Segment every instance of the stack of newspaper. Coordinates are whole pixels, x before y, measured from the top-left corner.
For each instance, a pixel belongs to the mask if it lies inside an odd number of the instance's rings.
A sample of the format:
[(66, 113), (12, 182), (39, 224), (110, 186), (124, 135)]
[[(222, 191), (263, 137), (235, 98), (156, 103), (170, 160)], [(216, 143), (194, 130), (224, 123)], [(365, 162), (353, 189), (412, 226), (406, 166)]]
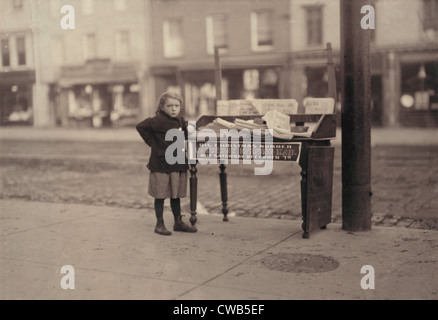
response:
[[(236, 118), (231, 122), (218, 117), (211, 122), (204, 126), (199, 128), (197, 135), (201, 137), (202, 136), (210, 137), (212, 129), (218, 138), (225, 137), (225, 138), (237, 135), (241, 137), (252, 136), (254, 130), (258, 129), (262, 130), (260, 132), (263, 136), (267, 133), (266, 129), (271, 129), (273, 137), (282, 140), (290, 140), (294, 138), (294, 136), (305, 137), (311, 137), (313, 132), (318, 128), (324, 117), (323, 114), (317, 123), (308, 123), (307, 126), (291, 127), (290, 120), (290, 116), (279, 111), (275, 110), (269, 110), (263, 117), (247, 120)], [(209, 130), (202, 130), (204, 129), (211, 129)]]
[[(214, 131), (217, 137), (225, 136), (225, 132), (230, 129), (234, 128), (234, 123), (225, 120), (221, 118), (216, 118), (211, 122), (206, 125), (199, 128), (198, 129), (197, 135), (198, 137), (205, 136), (209, 136), (210, 130)], [(228, 129), (225, 131), (221, 131), (221, 129)], [(208, 130), (203, 130), (205, 129), (210, 129)]]
[(206, 125), (199, 128), (199, 130), (208, 129), (215, 130), (213, 131), (218, 132), (222, 129), (231, 129), (235, 127), (235, 124), (231, 122), (225, 120), (221, 118), (216, 118), (211, 122)]
[(322, 114), (317, 122), (312, 122), (308, 123), (304, 126), (299, 126), (291, 127), (290, 123), (290, 119), (289, 115), (284, 114), (276, 110), (271, 110), (273, 111), (268, 111), (262, 119), (266, 121), (268, 128), (273, 130), (273, 134), (275, 138), (287, 140), (291, 140), (294, 136), (305, 137), (311, 137), (313, 133), (318, 129), (326, 115)]
[[(205, 131), (202, 129), (209, 129), (215, 132), (217, 137), (232, 137), (233, 135), (237, 135), (241, 137), (251, 137), (254, 129), (262, 129), (260, 133), (263, 135), (264, 133), (264, 129), (268, 129), (266, 124), (264, 124), (262, 120), (258, 121), (250, 120), (245, 120), (237, 118), (233, 122), (227, 121), (219, 117), (204, 126), (199, 128), (198, 136), (203, 136), (201, 135), (209, 136), (211, 131)], [(235, 130), (230, 130), (231, 129), (237, 129)], [(248, 130), (241, 130), (246, 129)]]
[(236, 118), (234, 122), (235, 126), (234, 128), (239, 129), (237, 130), (246, 129), (252, 130), (257, 129), (266, 129), (268, 128), (266, 124), (261, 121), (261, 123), (258, 123), (254, 120), (253, 119), (249, 120), (245, 120), (237, 118)]
[(279, 139), (290, 140), (295, 136), (291, 131), (290, 123), (290, 119), (289, 115), (287, 115), (276, 110), (272, 110), (267, 112), (261, 119), (265, 120), (268, 128), (273, 130), (273, 136)]

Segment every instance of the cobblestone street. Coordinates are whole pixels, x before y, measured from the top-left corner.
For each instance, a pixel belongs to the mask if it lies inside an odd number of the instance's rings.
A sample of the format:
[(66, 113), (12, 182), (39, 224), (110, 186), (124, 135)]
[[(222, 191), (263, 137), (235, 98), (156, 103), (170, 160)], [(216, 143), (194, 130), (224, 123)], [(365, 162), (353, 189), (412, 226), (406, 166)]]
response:
[[(148, 171), (145, 167), (148, 150), (141, 141), (51, 141), (11, 140), (3, 139), (1, 143), (0, 172), (2, 180), (0, 197), (4, 199), (21, 199), (35, 201), (77, 203), (153, 210), (153, 200), (147, 193)], [(372, 221), (374, 225), (393, 226), (438, 230), (438, 221), (436, 214), (438, 210), (437, 189), (438, 179), (438, 147), (379, 146), (372, 149)], [(300, 168), (297, 163), (285, 162), (274, 162), (273, 172), (267, 176), (254, 176), (254, 165), (227, 165), (228, 183), (228, 198), (229, 216), (247, 216), (264, 218), (301, 219)], [(198, 165), (198, 213), (221, 214), (220, 188), (217, 165)], [(341, 173), (341, 147), (337, 144), (335, 155), (332, 216), (333, 222), (341, 222), (342, 208)], [(189, 215), (189, 196), (183, 200), (185, 212)]]

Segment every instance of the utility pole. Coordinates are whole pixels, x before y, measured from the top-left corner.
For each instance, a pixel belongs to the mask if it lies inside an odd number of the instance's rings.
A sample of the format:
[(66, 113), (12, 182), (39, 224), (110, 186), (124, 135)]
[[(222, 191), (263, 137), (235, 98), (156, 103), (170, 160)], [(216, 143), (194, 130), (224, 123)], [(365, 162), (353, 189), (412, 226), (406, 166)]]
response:
[(340, 4), (341, 20), (341, 57), (342, 79), (342, 189), (342, 229), (348, 231), (367, 231), (371, 229), (371, 134), (371, 115), (370, 104), (371, 100), (370, 69), (370, 30), (361, 28), (361, 19), (365, 16), (360, 11), (365, 6), (370, 4), (368, 0), (341, 0)]

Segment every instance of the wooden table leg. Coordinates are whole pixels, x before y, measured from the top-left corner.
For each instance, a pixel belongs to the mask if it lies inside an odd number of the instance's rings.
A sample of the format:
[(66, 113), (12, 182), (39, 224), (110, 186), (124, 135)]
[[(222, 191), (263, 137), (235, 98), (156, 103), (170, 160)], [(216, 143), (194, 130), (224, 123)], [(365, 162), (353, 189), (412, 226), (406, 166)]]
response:
[(302, 212), (303, 220), (302, 228), (304, 232), (302, 238), (309, 238), (311, 231), (318, 228), (322, 229), (326, 229), (327, 224), (331, 223), (332, 196), (333, 178), (334, 148), (327, 143), (324, 145), (306, 145), (302, 150), (302, 158), (300, 158), (301, 174), (302, 178), (301, 183)]
[(227, 216), (228, 212), (227, 203), (228, 199), (227, 198), (227, 175), (225, 171), (226, 167), (225, 165), (221, 163), (220, 166), (220, 186), (221, 194), (222, 208), (222, 212), (224, 216), (222, 221), (228, 221), (228, 217)]
[(190, 175), (191, 173), (190, 180), (190, 213), (191, 215), (189, 220), (191, 223), (194, 227), (197, 221), (196, 211), (197, 207), (197, 172), (196, 163), (194, 164), (190, 164)]

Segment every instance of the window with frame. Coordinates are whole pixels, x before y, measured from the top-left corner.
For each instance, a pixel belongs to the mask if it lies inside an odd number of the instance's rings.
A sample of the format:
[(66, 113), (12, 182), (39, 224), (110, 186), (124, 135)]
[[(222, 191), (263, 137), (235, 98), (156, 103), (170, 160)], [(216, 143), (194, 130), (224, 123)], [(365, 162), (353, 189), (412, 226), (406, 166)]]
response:
[(425, 31), (431, 30), (436, 31), (438, 31), (438, 0), (423, 0), (424, 16), (423, 27)]
[(251, 13), (251, 46), (253, 51), (258, 51), (271, 50), (274, 44), (273, 37), (273, 14), (272, 10), (259, 10)]
[(163, 33), (164, 53), (164, 57), (168, 58), (179, 57), (183, 55), (184, 49), (183, 37), (182, 26), (182, 22), (181, 18), (171, 18), (164, 21), (163, 26)]
[(23, 36), (19, 37), (16, 38), (17, 57), (18, 65), (26, 65), (26, 50), (25, 37)]
[(213, 54), (215, 47), (219, 48), (219, 53), (226, 53), (228, 48), (227, 29), (226, 30), (227, 22), (227, 16), (224, 14), (215, 14), (207, 17), (206, 20), (207, 44), (207, 54)]
[(81, 0), (81, 11), (83, 15), (90, 15), (94, 13), (94, 0)]
[(130, 35), (129, 31), (125, 30), (120, 30), (122, 31), (117, 31), (115, 35), (115, 40), (116, 58), (119, 59), (129, 58), (131, 54), (130, 45)]
[(50, 13), (53, 18), (58, 18), (60, 14), (61, 4), (61, 2), (57, 0), (50, 0)]
[(323, 41), (322, 39), (323, 25), (323, 13), (322, 6), (319, 5), (315, 6), (305, 6), (306, 16), (306, 21), (307, 41), (307, 45), (311, 46), (315, 46), (322, 45)]
[(126, 0), (114, 0), (114, 9), (117, 11), (125, 11), (126, 9)]
[(65, 61), (65, 50), (64, 39), (62, 35), (56, 35), (58, 36), (53, 36), (51, 41), (52, 49), (52, 60), (54, 65), (57, 66), (61, 66)]
[(82, 41), (83, 41), (82, 45), (83, 53), (83, 57), (85, 61), (96, 58), (96, 39), (95, 34), (88, 34), (84, 36), (83, 35)]
[(13, 9), (18, 10), (22, 9), (23, 7), (23, 0), (12, 0), (13, 4)]
[(5, 67), (9, 67), (10, 65), (10, 54), (9, 43), (9, 39), (1, 39), (0, 44), (1, 42), (1, 50), (2, 66)]

